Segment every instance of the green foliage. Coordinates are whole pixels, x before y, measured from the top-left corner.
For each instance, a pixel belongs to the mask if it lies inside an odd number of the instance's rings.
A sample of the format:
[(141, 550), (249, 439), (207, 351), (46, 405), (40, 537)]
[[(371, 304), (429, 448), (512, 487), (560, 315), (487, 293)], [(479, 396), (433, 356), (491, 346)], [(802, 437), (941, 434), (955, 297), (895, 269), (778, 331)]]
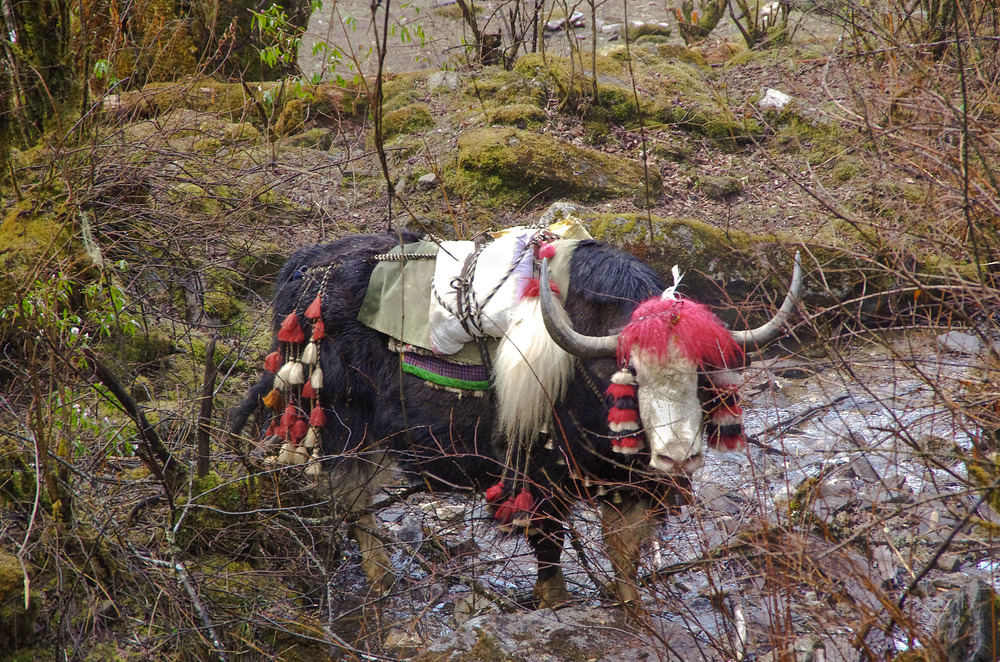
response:
[[(35, 281), (24, 295), (0, 309), (0, 328), (16, 328), (31, 336), (48, 341), (54, 347), (79, 356), (81, 350), (90, 346), (95, 339), (119, 336), (134, 337), (139, 325), (125, 310), (126, 298), (124, 290), (116, 283), (112, 274), (105, 273), (96, 281), (82, 285), (61, 270)], [(120, 261), (111, 268), (123, 274), (127, 268), (126, 261)]]

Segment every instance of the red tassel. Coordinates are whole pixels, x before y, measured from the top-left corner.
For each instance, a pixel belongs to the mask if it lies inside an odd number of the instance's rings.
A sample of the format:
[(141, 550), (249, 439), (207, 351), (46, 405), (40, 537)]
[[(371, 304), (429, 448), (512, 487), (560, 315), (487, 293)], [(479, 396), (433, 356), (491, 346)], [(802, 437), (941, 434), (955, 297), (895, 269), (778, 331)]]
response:
[(301, 395), (302, 399), (315, 399), (317, 396), (317, 392), (313, 387), (310, 381), (306, 381), (302, 388)]
[(285, 409), (285, 410), (281, 417), (281, 426), (290, 427), (298, 417), (298, 415), (295, 405), (289, 404)]
[(314, 324), (313, 329), (312, 336), (312, 340), (318, 341), (325, 338), (325, 327), (324, 323), (322, 319), (317, 319)]
[(500, 499), (504, 490), (504, 483), (500, 482), (487, 489), (485, 495), (487, 502), (492, 503)]
[(296, 314), (293, 312), (288, 315), (283, 322), (277, 336), (280, 341), (291, 343), (301, 343), (305, 341), (305, 335), (300, 325)]
[(538, 253), (539, 259), (550, 259), (554, 257), (556, 253), (556, 249), (554, 245), (550, 243), (545, 243), (540, 246)]
[(305, 317), (314, 320), (321, 318), (321, 298), (318, 293), (316, 297), (305, 312)]
[(630, 397), (636, 397), (637, 393), (636, 385), (626, 384), (621, 384), (611, 383), (607, 390), (607, 395), (613, 398)]
[(310, 418), (310, 425), (319, 428), (325, 427), (326, 422), (326, 415), (324, 409), (319, 406), (313, 406)]
[(509, 499), (498, 507), (494, 515), (494, 517), (500, 524), (505, 525), (511, 522), (515, 514), (515, 510), (513, 506), (513, 499)]
[(641, 437), (635, 436), (627, 437), (614, 440), (613, 451), (624, 454), (635, 454), (644, 447), (644, 443)]
[(290, 437), (292, 442), (297, 443), (305, 437), (309, 429), (309, 424), (304, 419), (300, 418), (291, 426)]
[(620, 409), (617, 407), (613, 407), (609, 410), (608, 417), (609, 423), (635, 423), (638, 419), (638, 412), (633, 409)]
[(535, 505), (533, 497), (528, 489), (523, 489), (513, 500), (513, 508), (518, 511), (529, 512), (533, 510)]
[(271, 419), (271, 421), (264, 436), (267, 437), (278, 435), (278, 422), (277, 417)]
[(277, 373), (283, 363), (281, 352), (275, 351), (267, 355), (264, 362), (265, 370), (272, 373)]

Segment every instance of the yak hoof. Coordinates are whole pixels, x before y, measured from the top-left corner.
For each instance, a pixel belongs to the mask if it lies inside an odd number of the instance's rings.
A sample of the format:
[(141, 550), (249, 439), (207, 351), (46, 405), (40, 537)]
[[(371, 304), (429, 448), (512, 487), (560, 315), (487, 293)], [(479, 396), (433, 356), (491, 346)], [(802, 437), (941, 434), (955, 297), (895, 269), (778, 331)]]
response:
[(539, 601), (539, 607), (555, 609), (569, 601), (572, 597), (571, 593), (566, 589), (565, 581), (561, 568), (554, 575), (546, 580), (537, 579), (533, 592), (534, 597)]
[(641, 597), (634, 580), (624, 580), (620, 579), (607, 580), (601, 587), (599, 591), (602, 596), (615, 601), (623, 605), (636, 604), (641, 602)]

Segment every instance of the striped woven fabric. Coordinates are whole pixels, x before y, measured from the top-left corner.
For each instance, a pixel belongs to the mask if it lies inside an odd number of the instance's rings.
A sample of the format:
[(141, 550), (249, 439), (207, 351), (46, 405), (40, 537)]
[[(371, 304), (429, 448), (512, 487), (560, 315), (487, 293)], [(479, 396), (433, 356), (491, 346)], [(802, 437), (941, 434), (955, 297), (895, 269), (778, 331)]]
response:
[(435, 356), (425, 356), (410, 352), (402, 352), (402, 370), (435, 384), (446, 387), (467, 390), (488, 390), (490, 386), (487, 371), (483, 365), (470, 365), (454, 363)]

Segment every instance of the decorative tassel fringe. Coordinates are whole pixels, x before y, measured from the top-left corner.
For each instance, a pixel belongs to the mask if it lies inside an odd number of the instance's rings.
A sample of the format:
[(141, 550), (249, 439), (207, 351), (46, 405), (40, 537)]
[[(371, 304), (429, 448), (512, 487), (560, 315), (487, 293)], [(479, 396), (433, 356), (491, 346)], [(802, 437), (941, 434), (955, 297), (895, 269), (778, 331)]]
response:
[(264, 367), (267, 372), (276, 373), (278, 372), (282, 364), (282, 355), (280, 351), (273, 351), (267, 355), (264, 361)]
[(309, 430), (309, 425), (307, 421), (300, 418), (294, 422), (290, 429), (290, 438), (292, 442), (297, 444), (301, 442)]
[(304, 365), (313, 365), (318, 362), (319, 354), (317, 345), (315, 341), (310, 341), (306, 346), (302, 354), (301, 361)]
[(326, 415), (324, 409), (319, 406), (314, 406), (311, 412), (310, 419), (310, 424), (312, 427), (321, 428), (325, 426), (326, 422)]
[(307, 381), (304, 385), (301, 392), (301, 398), (311, 400), (318, 398), (317, 394), (315, 390), (312, 386), (311, 381)]
[(313, 329), (312, 336), (312, 340), (319, 341), (326, 337), (325, 331), (325, 327), (324, 323), (322, 319), (317, 319), (314, 324)]
[(296, 314), (292, 312), (285, 318), (277, 335), (279, 341), (296, 344), (305, 342), (305, 334), (301, 327)]
[(323, 385), (323, 374), (322, 369), (317, 366), (312, 371), (310, 379), (310, 383), (312, 387), (315, 391), (321, 390)]
[(276, 462), (280, 464), (293, 465), (297, 465), (304, 464), (309, 461), (309, 453), (301, 446), (286, 441), (282, 446), (281, 451), (277, 457)]
[(608, 416), (609, 427), (612, 433), (612, 451), (626, 455), (635, 454), (644, 447), (644, 443), (639, 433), (641, 426), (637, 393), (638, 386), (635, 376), (628, 367), (624, 367), (612, 375), (611, 383), (607, 390), (607, 394), (612, 403)]
[(312, 320), (320, 319), (321, 315), (321, 297), (319, 293), (317, 295), (305, 312), (305, 317)]
[(262, 400), (264, 406), (275, 412), (280, 412), (284, 406), (284, 399), (281, 393), (278, 389), (272, 389)]
[(314, 427), (310, 427), (303, 440), (303, 446), (308, 449), (316, 448), (319, 444), (319, 435), (318, 430)]
[(318, 478), (322, 473), (322, 463), (317, 449), (313, 449), (312, 458), (305, 470), (306, 475), (308, 475), (314, 478)]

